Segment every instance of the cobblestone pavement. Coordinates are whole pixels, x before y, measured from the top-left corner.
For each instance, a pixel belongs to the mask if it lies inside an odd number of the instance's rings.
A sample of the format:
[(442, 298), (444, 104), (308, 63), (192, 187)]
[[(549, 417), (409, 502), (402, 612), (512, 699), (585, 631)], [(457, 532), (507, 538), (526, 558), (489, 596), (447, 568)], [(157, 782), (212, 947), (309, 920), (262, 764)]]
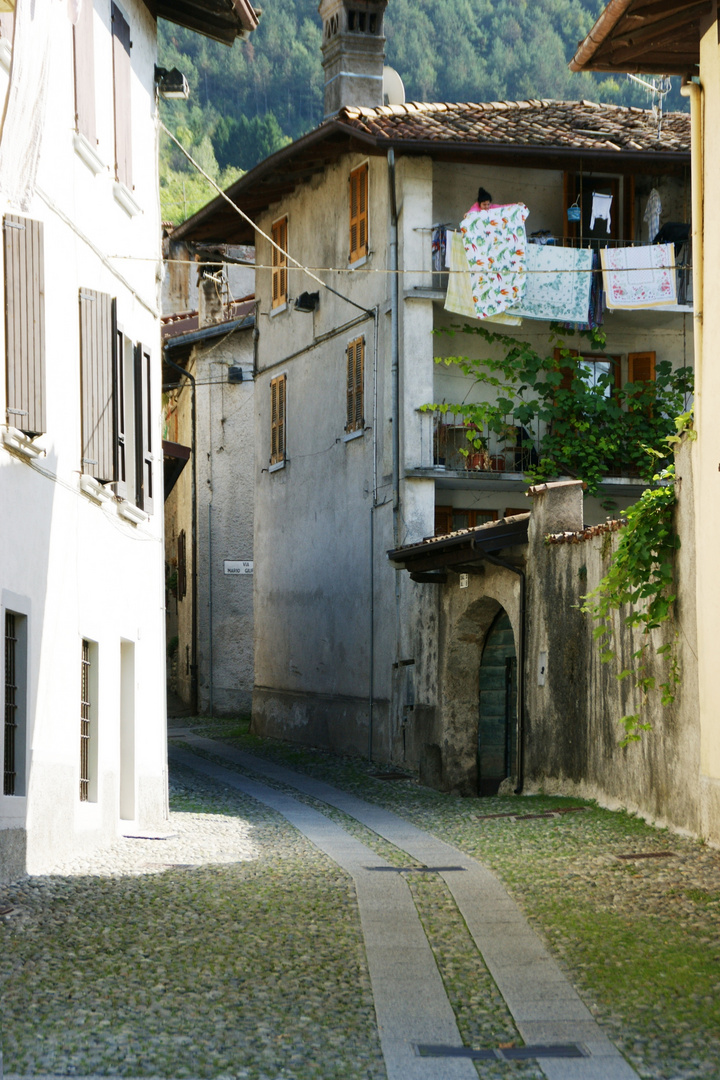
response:
[[(246, 1078), (250, 1080), (381, 1080), (385, 1075), (351, 879), (277, 814), (247, 797), (178, 767), (172, 776), (171, 840), (120, 840), (101, 857), (56, 866), (54, 874), (1, 888), (0, 927), (0, 1016), (6, 1075)], [(720, 905), (720, 857), (717, 852), (629, 817), (573, 800), (551, 798), (460, 800), (422, 789), (411, 780), (388, 782), (371, 775), (387, 771), (362, 762), (250, 739), (242, 730), (226, 726), (203, 731), (330, 782), (390, 809), (485, 862), (500, 875), (612, 1038), (646, 1080), (705, 1080), (720, 1077), (720, 941), (716, 916)], [(512, 1019), (479, 957), (444, 883), (438, 877), (407, 876), (466, 1046), (485, 1047), (519, 1042)], [(393, 864), (408, 862), (397, 849), (343, 814), (324, 805), (320, 809)], [(478, 1065), (480, 1076), (538, 1078), (543, 1075), (534, 1061)]]

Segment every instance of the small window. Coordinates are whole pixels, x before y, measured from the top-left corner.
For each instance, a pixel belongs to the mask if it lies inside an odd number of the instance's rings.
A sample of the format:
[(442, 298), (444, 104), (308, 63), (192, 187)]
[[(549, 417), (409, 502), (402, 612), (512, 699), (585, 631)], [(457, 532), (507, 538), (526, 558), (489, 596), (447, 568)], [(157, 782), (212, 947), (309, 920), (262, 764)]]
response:
[(350, 249), (349, 258), (350, 264), (368, 255), (368, 166), (366, 162), (365, 164), (351, 172), (349, 180), (349, 245)]
[(346, 355), (347, 383), (346, 402), (346, 433), (361, 431), (364, 427), (364, 353), (365, 345), (364, 338), (360, 337), (349, 343)]
[(287, 266), (288, 218), (286, 216), (273, 223), (271, 233), (272, 239), (277, 246), (272, 248), (272, 309), (286, 305), (288, 300), (288, 273)]
[(496, 521), (498, 516), (497, 511), (489, 510), (458, 508), (450, 506), (435, 506), (435, 536), (440, 536), (481, 525), (489, 521)]
[(271, 450), (270, 465), (284, 462), (286, 454), (286, 375), (281, 375), (271, 381), (270, 387), (271, 391)]
[(27, 621), (25, 616), (9, 611), (5, 611), (5, 646), (4, 651), (5, 667), (4, 712), (3, 794), (11, 796), (25, 796), (25, 774), (27, 665), (26, 660), (27, 632)]
[(555, 359), (558, 363), (562, 378), (559, 389), (570, 390), (574, 379), (578, 378), (589, 387), (597, 387), (604, 376), (611, 376), (611, 383), (605, 387), (605, 396), (610, 397), (614, 391), (621, 389), (621, 368), (619, 355), (596, 354), (580, 354), (575, 350), (571, 350), (570, 354), (575, 363), (568, 363), (569, 358), (563, 355), (563, 350), (556, 349), (554, 353)]

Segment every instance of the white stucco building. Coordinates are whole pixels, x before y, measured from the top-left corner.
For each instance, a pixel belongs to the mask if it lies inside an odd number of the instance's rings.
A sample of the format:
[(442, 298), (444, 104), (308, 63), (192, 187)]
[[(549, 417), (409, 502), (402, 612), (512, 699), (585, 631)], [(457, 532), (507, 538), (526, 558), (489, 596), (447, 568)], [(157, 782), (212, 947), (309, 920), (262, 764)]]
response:
[(71, 851), (107, 841), (123, 831), (160, 827), (166, 815), (166, 784), (159, 298), (161, 239), (157, 168), (156, 16), (166, 16), (229, 43), (256, 24), (256, 15), (243, 0), (175, 4), (101, 0), (57, 0), (41, 4), (18, 0), (13, 19), (3, 15), (0, 48), (0, 95), (8, 100), (0, 141), (0, 201), (6, 319), (0, 330), (0, 505), (0, 613), (4, 627), (3, 786), (0, 792), (0, 880), (45, 869)]

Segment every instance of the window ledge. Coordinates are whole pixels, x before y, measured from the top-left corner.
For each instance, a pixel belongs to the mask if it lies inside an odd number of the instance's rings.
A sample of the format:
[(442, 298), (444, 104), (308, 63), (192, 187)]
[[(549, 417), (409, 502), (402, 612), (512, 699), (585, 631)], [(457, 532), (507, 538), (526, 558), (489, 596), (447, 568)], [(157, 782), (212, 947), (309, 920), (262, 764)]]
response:
[(85, 474), (80, 474), (80, 488), (82, 492), (99, 504), (111, 500), (113, 497), (112, 491), (107, 489), (107, 487), (95, 478)]
[(352, 432), (346, 433), (343, 437), (343, 442), (347, 443), (348, 442), (363, 436), (364, 434), (364, 427), (359, 429)]
[(288, 301), (276, 307), (271, 309), (269, 314), (270, 318), (272, 318), (282, 313), (286, 312), (289, 308)]
[(118, 505), (118, 515), (134, 524), (140, 524), (149, 520), (149, 515), (139, 508), (123, 499)]
[(95, 176), (106, 170), (106, 166), (97, 153), (95, 149), (86, 137), (79, 132), (75, 132), (73, 136), (73, 146), (75, 151), (82, 160), (88, 167)]
[(273, 473), (280, 470), (285, 468), (287, 459), (282, 460), (270, 465), (268, 469), (268, 473)]
[(8, 427), (2, 431), (2, 442), (8, 448), (28, 458), (33, 459), (46, 455), (47, 451), (35, 444), (34, 439), (28, 436), (19, 430), (12, 427)]
[(359, 268), (366, 264), (370, 259), (373, 253), (372, 251), (368, 251), (368, 253), (360, 258), (353, 261), (348, 260), (348, 267), (351, 271)]
[(115, 181), (113, 185), (113, 193), (116, 200), (131, 218), (142, 214), (142, 209), (136, 201), (128, 188), (121, 182)]
[(12, 54), (12, 46), (10, 42), (7, 38), (2, 38), (0, 41), (0, 66), (5, 70), (9, 72), (11, 66)]

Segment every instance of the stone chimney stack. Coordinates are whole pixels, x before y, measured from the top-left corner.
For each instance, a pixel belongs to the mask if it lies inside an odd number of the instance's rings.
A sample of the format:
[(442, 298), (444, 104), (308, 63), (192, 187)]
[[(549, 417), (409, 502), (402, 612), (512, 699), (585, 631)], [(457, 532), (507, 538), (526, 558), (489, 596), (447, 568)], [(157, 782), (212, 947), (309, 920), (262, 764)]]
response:
[(383, 73), (385, 38), (383, 32), (383, 17), (388, 0), (320, 0), (319, 11), (323, 24), (322, 62), (325, 75), (324, 106), (325, 119), (335, 115), (341, 108), (349, 106), (376, 107), (383, 105)]

